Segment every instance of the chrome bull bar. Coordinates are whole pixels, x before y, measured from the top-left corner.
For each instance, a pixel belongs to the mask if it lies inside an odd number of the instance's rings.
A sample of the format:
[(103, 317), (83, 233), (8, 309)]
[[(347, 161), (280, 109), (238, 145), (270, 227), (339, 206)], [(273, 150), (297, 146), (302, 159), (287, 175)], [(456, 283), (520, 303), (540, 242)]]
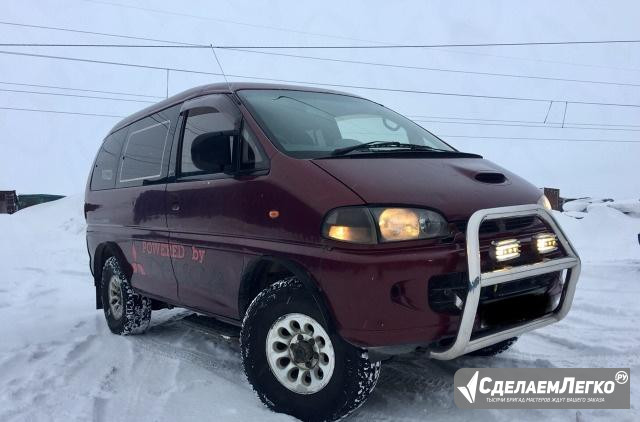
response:
[[(526, 332), (554, 323), (565, 317), (571, 306), (580, 270), (580, 260), (574, 248), (551, 214), (541, 206), (532, 204), (479, 210), (472, 215), (468, 223), (466, 233), (466, 243), (469, 279), (468, 290), (456, 338), (451, 346), (443, 350), (432, 350), (430, 354), (431, 359), (448, 360), (491, 345)], [(481, 288), (519, 279), (563, 270), (568, 270), (560, 303), (555, 311), (542, 317), (470, 340), (479, 303)], [(549, 225), (566, 253), (566, 257), (482, 273), (479, 240), (479, 228), (483, 221), (524, 216), (537, 216)]]

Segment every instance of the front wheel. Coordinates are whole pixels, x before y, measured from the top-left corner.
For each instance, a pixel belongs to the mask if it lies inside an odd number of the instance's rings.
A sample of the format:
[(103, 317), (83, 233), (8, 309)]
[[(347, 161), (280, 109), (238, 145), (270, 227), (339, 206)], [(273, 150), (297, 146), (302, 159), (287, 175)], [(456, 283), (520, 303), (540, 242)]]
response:
[(324, 319), (314, 300), (301, 282), (294, 277), (277, 282), (264, 290), (252, 302), (244, 319), (241, 334), (242, 359), (247, 378), (263, 403), (276, 412), (286, 413), (305, 421), (329, 421), (341, 418), (358, 408), (374, 389), (380, 373), (380, 362), (371, 363), (368, 359), (366, 352), (347, 343), (334, 333), (323, 323)]

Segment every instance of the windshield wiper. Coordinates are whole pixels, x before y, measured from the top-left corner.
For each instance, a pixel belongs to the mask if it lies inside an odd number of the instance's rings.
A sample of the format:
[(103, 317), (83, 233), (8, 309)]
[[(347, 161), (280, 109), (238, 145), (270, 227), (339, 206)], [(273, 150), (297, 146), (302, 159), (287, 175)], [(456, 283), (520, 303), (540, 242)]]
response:
[(330, 154), (333, 156), (338, 156), (345, 155), (351, 152), (359, 150), (370, 150), (374, 148), (394, 148), (412, 151), (426, 151), (449, 152), (455, 152), (423, 145), (418, 145), (398, 142), (396, 141), (373, 141), (352, 146), (336, 149)]

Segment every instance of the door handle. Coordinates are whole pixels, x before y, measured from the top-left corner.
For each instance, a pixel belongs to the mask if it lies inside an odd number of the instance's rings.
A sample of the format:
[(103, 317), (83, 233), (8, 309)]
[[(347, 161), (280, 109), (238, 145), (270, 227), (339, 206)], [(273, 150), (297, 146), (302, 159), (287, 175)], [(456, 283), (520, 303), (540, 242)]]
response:
[(177, 202), (173, 202), (171, 206), (171, 211), (176, 212), (180, 211), (180, 204)]

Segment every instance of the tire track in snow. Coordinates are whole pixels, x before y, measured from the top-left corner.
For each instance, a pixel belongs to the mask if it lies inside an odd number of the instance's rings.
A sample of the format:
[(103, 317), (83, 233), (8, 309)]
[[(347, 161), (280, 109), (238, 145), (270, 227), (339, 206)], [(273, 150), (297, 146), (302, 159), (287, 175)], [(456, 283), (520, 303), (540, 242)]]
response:
[[(242, 369), (239, 350), (239, 346), (230, 342), (223, 337), (216, 336), (204, 331), (191, 329), (191, 324), (176, 320), (166, 324), (156, 325), (144, 335), (127, 337), (135, 347), (141, 346), (149, 355), (159, 355), (170, 360), (193, 365), (233, 382), (238, 383), (238, 372), (242, 373)], [(204, 351), (194, 350), (197, 346), (208, 348)]]

